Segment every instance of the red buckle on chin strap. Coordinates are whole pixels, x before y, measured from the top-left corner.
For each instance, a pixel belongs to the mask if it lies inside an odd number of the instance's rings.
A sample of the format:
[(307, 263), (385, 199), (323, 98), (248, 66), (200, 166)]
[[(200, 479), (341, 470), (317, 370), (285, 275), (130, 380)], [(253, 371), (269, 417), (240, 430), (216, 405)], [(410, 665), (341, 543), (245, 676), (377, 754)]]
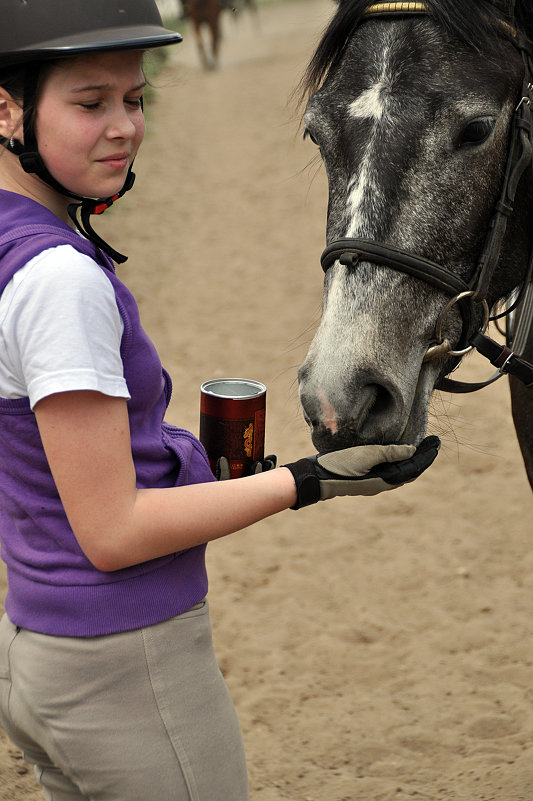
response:
[(120, 194), (117, 194), (109, 198), (105, 201), (95, 205), (91, 211), (91, 213), (97, 215), (101, 214), (113, 204), (120, 196)]

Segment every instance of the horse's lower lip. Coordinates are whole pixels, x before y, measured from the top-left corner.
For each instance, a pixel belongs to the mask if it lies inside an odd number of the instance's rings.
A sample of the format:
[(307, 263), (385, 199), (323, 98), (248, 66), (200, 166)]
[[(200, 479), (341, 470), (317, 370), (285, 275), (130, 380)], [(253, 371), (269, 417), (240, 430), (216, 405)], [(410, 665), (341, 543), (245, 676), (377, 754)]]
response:
[(333, 433), (328, 427), (320, 423), (315, 422), (310, 424), (312, 442), (318, 451), (333, 451), (358, 446), (396, 444), (414, 444), (418, 445), (424, 435), (424, 432), (417, 432), (413, 440), (413, 432), (409, 431), (407, 425), (403, 432), (397, 432), (395, 437), (391, 439), (372, 440), (362, 437), (356, 433), (356, 426), (348, 424), (340, 427), (337, 432)]
[(333, 434), (327, 426), (320, 424), (315, 424), (311, 426), (311, 435), (312, 441), (318, 451), (327, 451), (340, 450), (349, 447), (365, 444), (356, 437), (353, 431), (345, 428), (340, 429)]

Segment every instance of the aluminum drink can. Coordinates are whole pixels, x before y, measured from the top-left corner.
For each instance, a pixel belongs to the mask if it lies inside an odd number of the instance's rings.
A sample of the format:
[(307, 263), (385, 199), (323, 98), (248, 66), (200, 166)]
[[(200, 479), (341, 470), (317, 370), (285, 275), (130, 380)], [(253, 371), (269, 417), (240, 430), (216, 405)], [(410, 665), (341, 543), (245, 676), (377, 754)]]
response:
[(200, 421), (200, 433), (199, 438), (206, 450), (210, 463), (211, 469), (215, 472), (218, 459), (223, 456), (229, 460), (230, 478), (242, 477), (253, 462), (264, 458), (265, 423), (266, 407), (266, 385), (252, 379), (224, 378), (210, 380), (201, 384)]

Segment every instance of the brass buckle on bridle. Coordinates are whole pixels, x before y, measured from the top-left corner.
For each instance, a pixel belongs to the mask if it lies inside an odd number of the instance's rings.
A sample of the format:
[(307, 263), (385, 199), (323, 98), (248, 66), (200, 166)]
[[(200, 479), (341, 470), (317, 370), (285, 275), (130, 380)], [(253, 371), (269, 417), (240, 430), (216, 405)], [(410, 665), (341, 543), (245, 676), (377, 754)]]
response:
[[(449, 340), (443, 337), (442, 329), (446, 317), (455, 304), (467, 297), (471, 297), (476, 293), (472, 290), (462, 292), (453, 297), (444, 308), (437, 321), (435, 329), (435, 344), (429, 347), (423, 359), (424, 363), (442, 356), (452, 356), (461, 357), (468, 353), (474, 349), (474, 345), (469, 345), (465, 348), (460, 350), (453, 350)], [(479, 301), (483, 307), (484, 316), (482, 325), (480, 330), (483, 334), (489, 323), (490, 313), (487, 301), (484, 299)]]

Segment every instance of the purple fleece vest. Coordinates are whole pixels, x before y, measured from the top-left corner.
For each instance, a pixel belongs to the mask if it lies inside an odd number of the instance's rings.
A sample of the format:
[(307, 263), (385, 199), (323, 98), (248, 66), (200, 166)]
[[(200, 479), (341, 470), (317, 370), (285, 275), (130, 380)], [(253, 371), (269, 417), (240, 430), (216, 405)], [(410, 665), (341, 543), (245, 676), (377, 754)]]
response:
[[(16, 625), (41, 633), (63, 636), (95, 636), (142, 627), (173, 617), (202, 600), (207, 591), (204, 545), (111, 573), (99, 572), (84, 555), (68, 523), (43, 451), (35, 417), (26, 398), (11, 400), (0, 398), (0, 528), (1, 554), (8, 568), (8, 590), (5, 605), (10, 620)], [(46, 248), (67, 244), (93, 258), (105, 271), (113, 286), (124, 325), (121, 349), (125, 377), (131, 398), (128, 404), (133, 456), (139, 488), (171, 487), (214, 480), (202, 446), (192, 434), (162, 421), (171, 395), (171, 384), (154, 347), (141, 326), (137, 305), (131, 293), (115, 276), (112, 262), (93, 244), (84, 239), (39, 204), (22, 196), (0, 190), (0, 294), (17, 270)]]

